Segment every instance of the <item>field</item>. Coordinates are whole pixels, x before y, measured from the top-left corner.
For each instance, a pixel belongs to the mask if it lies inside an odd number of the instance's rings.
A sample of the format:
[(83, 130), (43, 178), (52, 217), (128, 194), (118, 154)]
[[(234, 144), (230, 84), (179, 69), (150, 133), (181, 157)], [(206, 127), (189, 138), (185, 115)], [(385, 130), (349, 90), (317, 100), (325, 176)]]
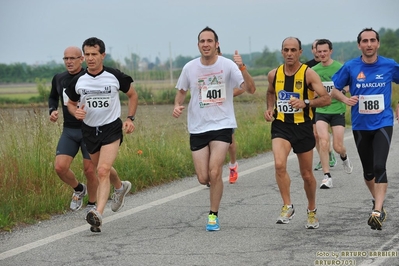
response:
[[(72, 189), (59, 180), (53, 167), (56, 145), (62, 130), (62, 118), (56, 123), (50, 123), (48, 116), (47, 105), (44, 101), (40, 106), (29, 104), (0, 108), (0, 130), (2, 138), (0, 145), (0, 210), (0, 230), (10, 230), (17, 225), (34, 223), (39, 220), (48, 218), (52, 215), (62, 213), (68, 210)], [(169, 104), (156, 104), (146, 98), (141, 98), (135, 121), (136, 130), (133, 134), (125, 136), (114, 165), (121, 177), (130, 181), (133, 185), (132, 193), (177, 179), (194, 175), (194, 170), (191, 154), (189, 147), (186, 116), (187, 112), (178, 119), (172, 117), (173, 105)], [(270, 136), (269, 124), (265, 122), (263, 117), (265, 88), (258, 87), (257, 95), (245, 94), (236, 98), (235, 111), (239, 127), (235, 134), (238, 149), (236, 158), (247, 158), (268, 150), (270, 146)], [(31, 94), (35, 86), (15, 86), (13, 87), (1, 87), (0, 91), (19, 97)], [(137, 82), (137, 86), (146, 86), (147, 90), (141, 90), (147, 93), (151, 91), (161, 93), (166, 90), (174, 90), (170, 83), (162, 84)], [(70, 167), (80, 181), (84, 182), (85, 178), (82, 171), (81, 163), (82, 159), (80, 152)], [(126, 116), (126, 103), (122, 103), (122, 116)]]

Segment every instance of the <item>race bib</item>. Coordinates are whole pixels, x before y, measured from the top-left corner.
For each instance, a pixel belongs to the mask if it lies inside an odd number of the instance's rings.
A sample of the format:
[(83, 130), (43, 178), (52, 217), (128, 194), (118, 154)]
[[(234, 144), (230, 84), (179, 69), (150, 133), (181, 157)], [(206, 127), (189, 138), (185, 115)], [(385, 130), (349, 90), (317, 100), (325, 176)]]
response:
[(226, 91), (225, 84), (213, 84), (211, 85), (204, 85), (201, 89), (201, 101), (203, 104), (206, 103), (220, 103), (225, 101), (226, 99)]
[(66, 93), (66, 88), (64, 88), (63, 91), (63, 101), (65, 106), (67, 106), (67, 105), (69, 98)]
[(104, 96), (100, 95), (102, 96), (89, 96), (85, 98), (85, 104), (86, 108), (93, 109), (97, 109), (101, 108), (101, 109), (105, 108), (105, 109), (109, 108), (110, 104), (110, 101), (111, 97), (109, 96)]
[(328, 93), (329, 94), (331, 95), (331, 93), (334, 87), (334, 83), (331, 81), (325, 81), (327, 82), (322, 82), (324, 87)]
[(375, 95), (359, 95), (359, 113), (364, 114), (377, 114), (382, 112), (385, 108), (384, 99), (384, 95), (382, 94), (379, 94)]
[(276, 105), (277, 111), (281, 113), (286, 113), (288, 114), (293, 113), (297, 113), (302, 112), (302, 108), (298, 109), (293, 108), (289, 103), (289, 100), (293, 97), (298, 98), (300, 97), (299, 93), (289, 92), (284, 91), (280, 91), (277, 98)]

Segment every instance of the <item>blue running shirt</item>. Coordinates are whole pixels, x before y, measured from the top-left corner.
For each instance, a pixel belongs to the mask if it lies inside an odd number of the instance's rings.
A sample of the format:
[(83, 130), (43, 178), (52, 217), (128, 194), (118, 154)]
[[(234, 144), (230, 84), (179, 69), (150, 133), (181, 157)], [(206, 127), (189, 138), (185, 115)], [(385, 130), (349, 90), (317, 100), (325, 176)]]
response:
[(356, 58), (346, 62), (342, 67), (332, 78), (335, 86), (338, 90), (342, 90), (347, 85), (349, 85), (350, 94), (359, 96), (359, 102), (351, 108), (352, 130), (375, 130), (387, 126), (393, 126), (394, 118), (393, 111), (391, 107), (391, 100), (392, 82), (399, 83), (399, 64), (392, 59), (379, 56), (374, 64), (367, 64), (363, 62), (361, 57)]

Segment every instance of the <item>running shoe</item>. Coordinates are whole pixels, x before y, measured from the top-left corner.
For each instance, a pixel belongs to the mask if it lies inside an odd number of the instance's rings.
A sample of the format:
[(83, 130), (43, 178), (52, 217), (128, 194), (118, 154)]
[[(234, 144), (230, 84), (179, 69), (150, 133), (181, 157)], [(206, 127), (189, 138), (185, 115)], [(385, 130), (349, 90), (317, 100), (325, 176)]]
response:
[(86, 221), (93, 227), (100, 227), (102, 224), (102, 217), (100, 213), (95, 209), (91, 209), (86, 216)]
[(322, 169), (321, 161), (319, 161), (315, 168), (313, 169), (317, 171), (318, 170)]
[(237, 161), (234, 167), (229, 167), (230, 171), (229, 180), (230, 184), (234, 184), (237, 180), (238, 176), (238, 171), (237, 173), (238, 168), (238, 164)]
[[(387, 213), (383, 206), (382, 205), (381, 214), (382, 221), (383, 223), (386, 219), (387, 215)], [(373, 205), (372, 210), (374, 210), (375, 206), (375, 200), (372, 200)]]
[[(87, 214), (92, 210), (96, 210), (96, 205), (88, 204), (85, 209), (85, 215), (86, 213), (85, 217), (87, 217)], [(101, 232), (101, 227), (97, 226), (93, 226), (93, 224), (90, 228), (90, 231), (93, 232), (97, 233)]]
[(332, 178), (327, 175), (324, 175), (324, 177), (320, 186), (320, 189), (329, 189), (333, 187), (332, 180)]
[(279, 224), (287, 224), (292, 219), (295, 214), (295, 210), (293, 206), (284, 205), (281, 210), (280, 216), (278, 218), (276, 223)]
[(343, 160), (343, 166), (344, 170), (347, 174), (351, 174), (353, 170), (353, 166), (350, 160), (349, 159), (348, 155), (347, 158), (344, 162)]
[(128, 181), (122, 181), (123, 190), (119, 192), (115, 190), (111, 197), (112, 200), (111, 205), (111, 210), (114, 212), (116, 212), (122, 208), (124, 204), (126, 194), (130, 191), (132, 186), (130, 182)]
[(334, 152), (330, 152), (329, 155), (329, 166), (332, 167), (336, 166), (337, 165), (337, 161), (335, 157)]
[(85, 209), (85, 217), (86, 217), (88, 213), (92, 210), (96, 210), (96, 205), (88, 204)]
[(86, 195), (87, 194), (87, 190), (86, 185), (82, 184), (83, 186), (83, 191), (74, 191), (70, 205), (70, 209), (73, 211), (75, 211), (80, 210), (83, 204), (83, 199)]
[(308, 214), (307, 223), (305, 226), (306, 229), (315, 229), (319, 228), (319, 222), (316, 214), (317, 210), (316, 208), (314, 211), (311, 211), (307, 210), (307, 216)]
[(374, 210), (370, 215), (370, 216), (368, 220), (368, 224), (372, 230), (382, 230), (382, 224), (385, 218), (384, 219), (383, 214), (376, 210)]
[(220, 229), (219, 220), (217, 216), (213, 214), (209, 214), (208, 217), (208, 219), (206, 227), (206, 231), (219, 231)]

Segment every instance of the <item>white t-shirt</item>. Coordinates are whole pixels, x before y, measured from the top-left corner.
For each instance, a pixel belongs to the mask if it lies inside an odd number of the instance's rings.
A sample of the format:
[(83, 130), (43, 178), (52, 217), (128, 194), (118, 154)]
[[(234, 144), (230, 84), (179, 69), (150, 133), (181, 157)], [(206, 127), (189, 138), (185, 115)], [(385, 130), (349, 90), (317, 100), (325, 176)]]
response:
[(233, 94), (234, 88), (239, 88), (244, 81), (242, 74), (237, 65), (232, 60), (219, 56), (217, 61), (212, 66), (206, 66), (201, 63), (200, 58), (193, 59), (185, 65), (180, 76), (176, 86), (177, 89), (182, 89), (186, 91), (190, 89), (191, 96), (188, 108), (188, 132), (194, 134), (201, 133), (213, 130), (218, 130), (226, 128), (236, 128), (237, 126), (234, 112), (233, 99)]
[(130, 88), (130, 84), (134, 81), (131, 77), (116, 69), (105, 67), (103, 67), (103, 71), (94, 76), (85, 71), (81, 75), (77, 75), (71, 82), (66, 90), (66, 93), (71, 100), (76, 101), (80, 100), (79, 105), (85, 104), (86, 116), (83, 122), (87, 125), (93, 127), (102, 126), (113, 122), (121, 116), (121, 108), (119, 95), (119, 91), (128, 92)]

